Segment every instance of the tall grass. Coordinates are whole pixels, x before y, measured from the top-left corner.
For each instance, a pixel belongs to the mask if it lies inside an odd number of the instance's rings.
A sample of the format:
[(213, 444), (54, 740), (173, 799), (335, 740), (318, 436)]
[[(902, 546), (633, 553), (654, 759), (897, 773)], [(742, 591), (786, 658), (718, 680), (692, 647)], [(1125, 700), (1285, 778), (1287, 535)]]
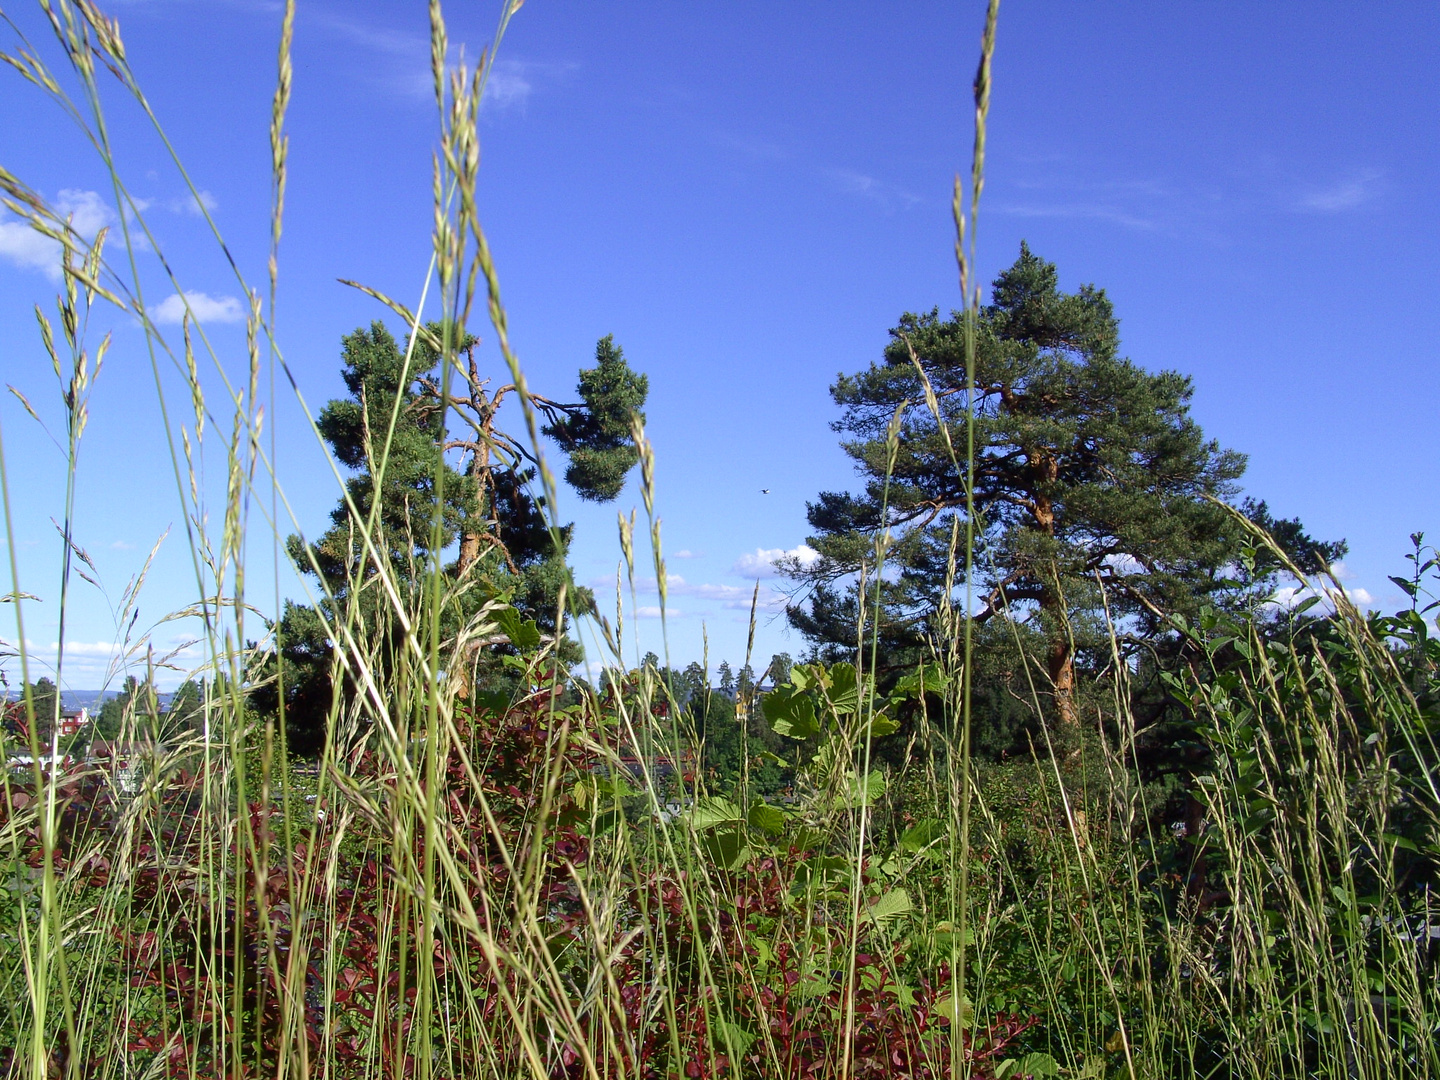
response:
[[(42, 316), (41, 333), (65, 392), (68, 456), (60, 604), (86, 555), (71, 533), (78, 450), (105, 346), (87, 340), (92, 310), (124, 310), (144, 325), (193, 566), (205, 661), (202, 720), (179, 729), (144, 696), (132, 699), (121, 743), (147, 743), (137, 783), (102, 763), (45, 768), (34, 701), (24, 703), (32, 770), (4, 773), (0, 825), (0, 1062), (8, 1076), (597, 1077), (1137, 1076), (1437, 1076), (1435, 914), (1426, 880), (1436, 852), (1435, 648), (1424, 619), (1373, 621), (1338, 598), (1336, 617), (1287, 639), (1238, 616), (1175, 624), (1195, 661), (1170, 683), (1207, 754), (1184, 822), (1158, 821), (1160, 792), (1142, 782), (1130, 676), (1118, 645), (1092, 734), (1073, 755), (1038, 747), (1029, 761), (983, 766), (970, 753), (970, 605), (943, 610), (932, 662), (885, 696), (873, 676), (874, 644), (857, 637), (857, 666), (804, 666), (765, 699), (748, 685), (737, 705), (746, 738), (763, 723), (789, 737), (790, 798), (761, 798), (748, 770), (762, 755), (747, 743), (739, 785), (680, 775), (703, 741), (708, 702), (684, 703), (654, 667), (627, 665), (623, 609), (612, 623), (570, 608), (573, 626), (615, 676), (596, 688), (561, 671), (554, 643), (529, 634), (498, 599), (456, 629), (444, 619), (461, 587), (441, 566), (438, 500), (418, 590), (396, 578), (382, 519), (351, 508), (366, 564), (325, 609), (342, 673), (318, 763), (288, 753), (283, 716), (257, 717), (246, 699), (255, 665), (247, 541), (295, 528), (262, 423), (261, 395), (294, 386), (275, 329), (285, 186), (293, 2), (283, 10), (271, 131), (273, 202), (267, 300), (235, 271), (250, 302), (246, 355), (231, 367), (195, 322), (170, 340), (149, 316), (136, 251), (161, 249), (113, 162), (99, 81), (111, 77), (148, 112), (115, 26), (87, 0), (50, 0), (47, 50), (22, 41), (9, 63), (86, 131), (109, 172), (122, 214), (120, 244), (82, 236), (16, 177), (0, 171), (7, 206), (56, 240), (65, 257), (58, 335)], [(433, 254), (416, 310), (366, 289), (407, 325), (411, 357), (426, 317), (464, 327), (480, 297), (515, 386), (549, 507), (555, 493), (476, 204), (478, 110), (490, 64), (519, 3), (506, 3), (492, 47), (475, 67), (452, 66), (440, 3), (430, 3), (434, 91), (442, 125), (435, 166)], [(975, 240), (997, 5), (990, 4), (983, 37), (968, 215), (956, 182), (957, 255), (973, 350)], [(475, 644), (509, 636), (521, 690), (506, 704), (483, 705), (456, 672)], [(636, 426), (653, 569), (666, 596), (651, 447)], [(882, 769), (874, 746), (900, 715), (917, 717), (903, 770)], [(974, 535), (952, 534), (949, 582), (974, 579)], [(18, 641), (26, 641), (8, 488), (4, 491)], [(383, 473), (396, 417), (377, 417), (370, 469)], [(632, 590), (637, 561), (634, 517), (620, 522)], [(974, 440), (967, 430), (954, 467), (973, 480)], [(155, 658), (143, 633), (122, 642), (130, 656)], [(123, 595), (124, 625), (143, 585), (143, 573)], [(884, 574), (885, 537), (861, 577)], [(219, 486), (204, 461), (225, 461)], [(444, 364), (444, 396), (460, 369)]]

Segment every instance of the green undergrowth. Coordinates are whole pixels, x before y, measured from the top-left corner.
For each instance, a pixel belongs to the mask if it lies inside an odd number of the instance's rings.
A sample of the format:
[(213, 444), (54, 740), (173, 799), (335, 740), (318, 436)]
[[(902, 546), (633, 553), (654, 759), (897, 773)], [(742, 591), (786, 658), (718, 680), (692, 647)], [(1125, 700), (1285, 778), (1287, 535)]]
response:
[[(953, 529), (926, 657), (907, 670), (884, 670), (869, 639), (840, 662), (805, 662), (725, 686), (628, 657), (623, 610), (603, 617), (563, 567), (568, 530), (549, 517), (556, 490), (539, 435), (579, 439), (581, 480), (612, 494), (638, 462), (652, 568), (666, 602), (652, 450), (637, 414), (626, 431), (611, 413), (646, 390), (606, 338), (581, 390), (609, 413), (535, 397), (512, 350), (497, 275), (476, 211), (477, 113), (491, 59), (451, 68), (440, 5), (430, 7), (440, 136), (428, 312), (371, 294), (405, 331), (380, 333), (389, 396), (353, 402), (341, 507), (320, 544), (286, 543), (288, 510), (260, 406), (289, 373), (274, 327), (277, 270), (253, 297), (244, 357), (225, 358), (190, 320), (169, 338), (147, 313), (136, 255), (160, 250), (114, 164), (100, 103), (114, 93), (147, 112), (115, 25), (82, 0), (42, 4), (55, 40), (12, 50), (11, 67), (90, 132), (123, 207), (118, 238), (82, 236), (19, 178), (0, 170), (7, 207), (57, 242), (64, 290), (40, 334), (62, 384), (69, 482), (60, 506), (65, 584), (96, 571), (71, 533), (78, 452), (106, 344), (89, 340), (91, 315), (121, 309), (143, 327), (157, 381), (183, 387), (163, 401), (194, 581), (204, 663), (168, 712), (139, 680), (104, 713), (105, 739), (59, 741), (60, 696), (37, 692), (22, 648), (23, 701), (5, 704), (0, 849), (0, 1072), (9, 1077), (623, 1078), (1435, 1077), (1437, 1061), (1440, 653), (1432, 619), (1433, 553), (1416, 535), (1410, 611), (1364, 615), (1319, 574), (1311, 584), (1334, 608), (1160, 614), (1170, 663), (1159, 672), (1121, 650), (1126, 625), (1091, 627), (1112, 653), (1080, 672), (1057, 717), (1034, 644), (1004, 618), (973, 627), (974, 538)], [(955, 187), (964, 308), (959, 331), (972, 332), (979, 299), (970, 281), (997, 6), (990, 5), (976, 86), (976, 147), (968, 215)], [(319, 593), (303, 612), (246, 591), (246, 550), (259, 538), (308, 569)], [(278, 258), (286, 173), (292, 5), (285, 6), (272, 124), (272, 257)], [(495, 428), (465, 327), (488, 316), (521, 434)], [(460, 399), (472, 404), (465, 510), (443, 492), (463, 476), (429, 445)], [(164, 664), (132, 617), (145, 582), (140, 573), (117, 604), (127, 656)], [(625, 576), (650, 573), (634, 515), (620, 520)], [(962, 423), (942, 431), (957, 477), (973, 481), (974, 452)], [(521, 516), (530, 565), (505, 563), (507, 514)], [(880, 536), (859, 580), (882, 598), (888, 537)], [(391, 488), (434, 492), (431, 505), (381, 506), (388, 466)], [(887, 433), (884, 506), (899, 441), (899, 412)], [(581, 645), (605, 672), (592, 682), (574, 674)], [(1246, 557), (1288, 558), (1259, 530)], [(11, 561), (18, 642), (28, 600)], [(321, 446), (336, 432), (323, 415), (310, 423)], [(411, 392), (416, 357), (430, 382)], [(405, 469), (387, 455), (398, 431)], [(505, 5), (495, 48), (518, 4)]]

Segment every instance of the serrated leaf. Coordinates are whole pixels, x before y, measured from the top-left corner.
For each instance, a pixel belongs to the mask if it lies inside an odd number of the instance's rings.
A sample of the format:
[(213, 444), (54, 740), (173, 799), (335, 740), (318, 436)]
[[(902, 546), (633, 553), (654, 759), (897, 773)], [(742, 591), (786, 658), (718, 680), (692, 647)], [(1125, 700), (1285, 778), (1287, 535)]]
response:
[(909, 913), (914, 907), (905, 889), (895, 889), (886, 893), (864, 908), (861, 913), (862, 918), (878, 925), (885, 925)]
[(718, 828), (706, 833), (702, 840), (705, 851), (714, 863), (724, 869), (731, 870), (739, 869), (748, 861), (752, 854), (751, 848), (746, 844), (743, 830), (739, 828)]
[(957, 999), (949, 995), (938, 998), (932, 1005), (932, 1012), (949, 1020), (953, 1023), (968, 1027), (973, 1019), (974, 1012), (973, 1007), (969, 1001), (963, 998)]
[(919, 821), (900, 835), (900, 845), (903, 850), (911, 852), (919, 852), (929, 847), (945, 835), (945, 826), (936, 819), (927, 818)]
[(503, 607), (494, 612), (494, 617), (501, 630), (520, 653), (528, 655), (536, 650), (542, 640), (542, 636), (534, 620), (523, 620), (518, 610), (512, 607)]
[(837, 714), (842, 715), (853, 714), (859, 710), (859, 690), (857, 674), (853, 664), (841, 662), (829, 667), (830, 684), (826, 692), (826, 697)]
[(742, 822), (746, 819), (745, 813), (731, 800), (721, 797), (713, 797), (699, 800), (689, 814), (690, 823), (695, 830), (702, 831), (715, 828), (721, 825)]
[(755, 1041), (757, 1036), (737, 1024), (722, 1020), (716, 1024), (721, 1034), (724, 1044), (735, 1053), (740, 1056), (744, 1055)]
[(939, 664), (923, 664), (918, 670), (906, 675), (897, 681), (892, 697), (907, 700), (917, 698), (923, 693), (943, 694), (948, 686), (942, 670)]
[(894, 734), (900, 730), (899, 722), (889, 715), (883, 712), (877, 712), (872, 719), (869, 726), (871, 736), (875, 738), (883, 737)]
[(1040, 1078), (1045, 1077), (1058, 1076), (1060, 1072), (1058, 1064), (1051, 1055), (1044, 1053), (1032, 1052), (1019, 1059), (1016, 1076)]
[(767, 694), (762, 701), (762, 710), (773, 732), (784, 737), (800, 740), (811, 738), (818, 734), (820, 729), (815, 713), (814, 702), (808, 695), (793, 686), (781, 686)]
[(850, 804), (856, 807), (862, 803), (873, 804), (883, 797), (886, 789), (885, 775), (876, 769), (863, 778), (851, 774), (849, 786)]
[(784, 831), (786, 816), (782, 810), (757, 799), (752, 803), (747, 816), (748, 823), (753, 827), (773, 836), (781, 835)]

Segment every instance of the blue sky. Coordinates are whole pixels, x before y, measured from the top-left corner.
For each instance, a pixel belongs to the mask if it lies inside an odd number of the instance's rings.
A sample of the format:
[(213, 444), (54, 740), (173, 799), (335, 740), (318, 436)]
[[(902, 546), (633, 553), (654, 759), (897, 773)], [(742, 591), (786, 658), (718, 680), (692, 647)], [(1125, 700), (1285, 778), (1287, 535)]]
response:
[[(712, 665), (743, 658), (749, 593), (766, 557), (805, 541), (805, 500), (852, 482), (833, 432), (828, 383), (876, 358), (900, 312), (958, 305), (948, 205), (952, 174), (969, 166), (969, 90), (983, 12), (981, 3), (588, 3), (530, 0), (513, 20), (482, 116), (482, 205), (518, 350), (536, 390), (567, 399), (599, 336), (611, 333), (652, 383), (648, 411), (671, 579), (670, 653), (679, 662), (699, 658), (706, 628)], [(1440, 14), (1432, 5), (1009, 3), (1001, 10), (987, 183), (979, 230), (982, 278), (1012, 262), (1021, 239), (1058, 265), (1066, 289), (1090, 281), (1107, 289), (1122, 321), (1123, 351), (1149, 369), (1175, 368), (1195, 377), (1194, 413), (1209, 434), (1250, 457), (1245, 489), (1323, 538), (1348, 537), (1347, 582), (1360, 598), (1394, 608), (1410, 531), (1440, 532), (1433, 472), (1440, 453), (1435, 71), (1440, 70)], [(384, 312), (335, 280), (350, 277), (414, 302), (428, 259), (433, 118), (422, 2), (301, 2), (296, 34), (290, 192), (281, 260), (280, 341), (312, 408), (339, 394), (338, 339)], [(263, 283), (268, 223), (268, 122), (279, 14), (271, 3), (136, 0), (111, 6), (142, 84), (248, 279)], [(95, 389), (78, 479), (76, 533), (113, 598), (169, 526), (141, 601), (140, 628), (193, 601), (196, 589), (143, 337), (123, 318), (97, 313), (96, 331), (113, 326), (116, 342)], [(106, 83), (122, 174), (150, 211), (162, 249), (186, 286), (210, 299), (207, 327), (229, 372), (244, 370), (239, 288), (154, 134)], [(43, 599), (26, 607), (27, 633), (42, 659), (56, 640), (63, 463), (53, 445), (8, 393), (0, 405), (21, 588)], [(0, 72), (0, 164), (90, 223), (114, 219), (114, 193), (79, 134), (28, 85)], [(54, 426), (60, 411), (31, 310), (56, 292), (43, 245), (6, 214), (0, 217), (0, 370)], [(306, 531), (323, 529), (336, 486), (292, 399), (273, 404), (282, 482)], [(69, 686), (98, 687), (118, 635), (107, 599), (80, 582), (69, 609)], [(614, 581), (617, 511), (640, 503), (632, 484), (614, 507), (563, 499), (562, 516), (577, 523), (573, 563), (582, 582)], [(450, 5), (451, 40), (473, 57), (489, 41), (499, 4)], [(252, 527), (249, 600), (272, 611), (277, 586), (266, 527)], [(762, 613), (755, 654), (804, 649), (773, 614)], [(640, 648), (660, 648), (658, 619), (639, 617)], [(157, 648), (182, 644), (182, 624), (157, 627)], [(142, 271), (155, 299), (166, 295), (149, 254)], [(48, 31), (27, 9), (18, 21), (40, 43)], [(224, 461), (210, 459), (206, 473), (218, 501)], [(303, 596), (299, 582), (282, 572), (278, 591)], [(765, 576), (761, 595), (774, 603), (780, 582)]]

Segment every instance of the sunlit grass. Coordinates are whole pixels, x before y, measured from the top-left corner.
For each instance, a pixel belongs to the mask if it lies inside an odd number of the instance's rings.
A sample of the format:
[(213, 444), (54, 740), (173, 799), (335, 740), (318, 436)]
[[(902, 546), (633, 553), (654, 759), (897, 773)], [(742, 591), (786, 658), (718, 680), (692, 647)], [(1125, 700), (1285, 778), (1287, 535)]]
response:
[[(414, 589), (395, 574), (381, 515), (350, 509), (365, 560), (325, 610), (341, 673), (318, 761), (289, 753), (284, 715), (258, 716), (249, 701), (258, 655), (275, 645), (250, 608), (280, 605), (246, 577), (246, 551), (295, 529), (263, 419), (290, 380), (274, 326), (285, 186), (293, 4), (283, 11), (272, 123), (273, 209), (266, 295), (239, 279), (250, 306), (244, 358), (233, 365), (188, 318), (177, 342), (154, 323), (141, 286), (140, 249), (161, 250), (113, 162), (98, 83), (113, 76), (143, 106), (115, 26), (87, 2), (54, 0), (56, 72), (26, 43), (11, 65), (89, 131), (124, 213), (117, 236), (82, 237), (17, 178), (0, 171), (8, 207), (54, 238), (64, 254), (63, 297), (41, 332), (65, 391), (69, 470), (58, 516), (68, 539), (89, 396), (107, 346), (90, 340), (89, 321), (119, 309), (143, 324), (157, 390), (179, 377), (188, 394), (160, 400), (196, 586), (186, 617), (202, 625), (202, 708), (180, 727), (143, 694), (130, 701), (115, 741), (130, 747), (136, 772), (122, 777), (102, 761), (46, 770), (33, 699), (24, 709), (32, 768), (5, 772), (0, 822), (0, 1061), (9, 1076), (617, 1077), (1104, 1076), (1435, 1076), (1437, 1020), (1432, 898), (1413, 882), (1431, 873), (1436, 845), (1435, 649), (1424, 620), (1375, 623), (1346, 604), (1316, 632), (1278, 640), (1243, 618), (1174, 625), (1208, 661), (1173, 682), (1214, 762), (1194, 782), (1192, 817), (1171, 829), (1140, 777), (1128, 675), (1118, 647), (1095, 730), (1072, 753), (1037, 744), (1030, 760), (983, 766), (970, 750), (971, 603), (941, 610), (931, 661), (884, 694), (872, 674), (875, 642), (856, 641), (856, 665), (800, 665), (781, 689), (742, 686), (736, 701), (743, 762), (735, 785), (705, 775), (702, 739), (712, 690), (681, 700), (671, 671), (627, 665), (624, 609), (605, 621), (568, 602), (574, 634), (615, 677), (596, 685), (568, 676), (553, 640), (529, 633), (501, 598), (450, 626), (461, 588), (442, 563), (439, 502), (411, 526), (432, 538)], [(440, 116), (432, 258), (417, 312), (367, 289), (408, 329), (407, 359), (430, 318), (451, 329), (487, 317), (514, 385), (548, 507), (556, 492), (476, 205), (478, 108), (488, 71), (516, 5), (507, 5), (485, 61), (452, 67), (440, 5), (431, 5), (434, 86)], [(972, 321), (980, 300), (973, 274), (996, 10), (991, 4), (983, 41), (968, 212), (956, 180), (957, 251), (964, 307)], [(486, 704), (459, 670), (480, 642), (506, 641), (517, 694)], [(662, 613), (667, 601), (652, 448), (637, 423), (641, 494)], [(902, 769), (883, 766), (875, 748), (900, 715), (920, 717)], [(949, 555), (949, 583), (974, 579), (974, 538), (956, 530)], [(785, 798), (765, 797), (753, 776), (770, 755), (794, 780)], [(26, 641), (8, 487), (5, 506), (18, 641)], [(396, 416), (375, 417), (370, 469), (383, 473)], [(620, 520), (625, 576), (645, 559), (634, 518)], [(952, 443), (956, 475), (974, 475), (970, 432)], [(63, 587), (89, 558), (66, 543)], [(780, 754), (749, 741), (761, 728), (782, 738)], [(225, 461), (221, 485), (204, 474), (204, 461)], [(883, 541), (864, 572), (884, 574)], [(465, 372), (446, 362), (444, 392)]]

